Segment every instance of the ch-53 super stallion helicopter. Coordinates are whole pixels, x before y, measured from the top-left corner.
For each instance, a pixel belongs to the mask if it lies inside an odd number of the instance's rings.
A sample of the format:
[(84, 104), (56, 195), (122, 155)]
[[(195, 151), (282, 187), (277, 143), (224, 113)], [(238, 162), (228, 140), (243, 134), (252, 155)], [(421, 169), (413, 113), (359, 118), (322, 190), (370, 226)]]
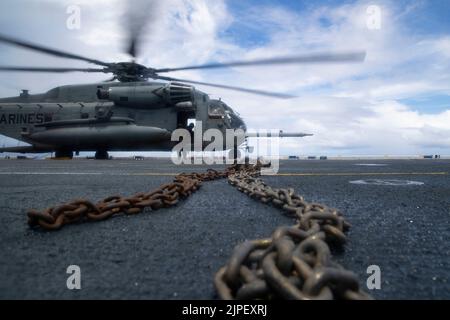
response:
[[(358, 62), (365, 60), (365, 52), (327, 53), (279, 57), (249, 61), (238, 61), (171, 68), (150, 68), (135, 62), (140, 33), (132, 32), (129, 38), (128, 52), (133, 58), (132, 62), (111, 63), (49, 48), (10, 37), (0, 35), (0, 42), (64, 58), (80, 60), (100, 66), (102, 68), (65, 68), (0, 66), (0, 71), (51, 72), (61, 73), (68, 72), (109, 73), (114, 75), (110, 81), (91, 84), (69, 85), (56, 87), (43, 94), (29, 94), (27, 90), (23, 90), (20, 96), (0, 99), (0, 134), (28, 143), (28, 146), (6, 147), (0, 148), (0, 152), (35, 153), (55, 152), (55, 157), (72, 158), (73, 152), (95, 151), (95, 159), (109, 159), (108, 151), (170, 151), (178, 142), (171, 141), (171, 133), (178, 128), (186, 128), (205, 131), (212, 128), (219, 129), (226, 138), (226, 129), (242, 129), (245, 133), (244, 139), (258, 134), (248, 132), (245, 122), (233, 109), (221, 100), (212, 99), (205, 93), (187, 84), (197, 84), (280, 98), (291, 98), (289, 95), (245, 88), (167, 77), (159, 74), (182, 70), (211, 69), (230, 67), (261, 66), (281, 64)], [(280, 137), (301, 137), (309, 135), (304, 133), (280, 133)], [(236, 158), (239, 152), (236, 143), (229, 156)], [(189, 126), (193, 119), (202, 123), (201, 128)], [(230, 146), (224, 138), (223, 150)]]

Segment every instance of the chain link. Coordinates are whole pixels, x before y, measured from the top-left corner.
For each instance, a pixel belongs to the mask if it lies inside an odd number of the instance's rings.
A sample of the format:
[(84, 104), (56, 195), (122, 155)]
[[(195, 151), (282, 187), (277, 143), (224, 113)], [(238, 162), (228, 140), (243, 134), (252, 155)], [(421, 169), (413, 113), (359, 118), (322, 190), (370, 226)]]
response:
[(350, 227), (339, 211), (321, 204), (307, 202), (292, 189), (276, 189), (265, 184), (261, 179), (257, 178), (260, 174), (259, 168), (255, 166), (243, 166), (238, 170), (229, 174), (228, 179), (229, 183), (245, 194), (266, 204), (270, 204), (283, 210), (286, 214), (295, 218), (297, 223), (293, 226), (276, 228), (270, 238), (248, 241), (236, 246), (227, 264), (216, 273), (214, 283), (220, 298), (225, 299), (298, 299), (302, 300), (359, 299), (372, 299), (369, 295), (360, 290), (357, 276), (331, 260), (330, 246), (342, 246), (346, 240), (345, 233)]
[(165, 184), (148, 193), (140, 193), (127, 197), (117, 195), (108, 197), (95, 204), (85, 199), (74, 200), (58, 206), (48, 208), (42, 211), (28, 210), (28, 224), (32, 227), (39, 227), (46, 230), (57, 230), (67, 224), (86, 221), (100, 221), (120, 213), (131, 215), (140, 213), (146, 208), (153, 210), (176, 205), (180, 200), (188, 197), (200, 187), (203, 181), (227, 178), (229, 183), (250, 197), (282, 209), (286, 214), (296, 219), (296, 225), (279, 227), (274, 231), (270, 238), (248, 241), (236, 246), (227, 264), (216, 273), (214, 283), (220, 298), (225, 299), (345, 299), (372, 299), (369, 295), (360, 290), (357, 276), (331, 260), (330, 246), (342, 246), (346, 240), (345, 233), (350, 227), (339, 211), (321, 204), (307, 202), (292, 189), (273, 189), (258, 178), (262, 164), (252, 165), (233, 165), (221, 172), (209, 169), (204, 173), (183, 173), (175, 176), (173, 182)]
[(203, 181), (207, 181), (225, 178), (231, 173), (235, 171), (236, 167), (232, 166), (221, 172), (209, 168), (206, 173), (192, 173), (188, 174), (184, 173), (177, 175), (172, 183), (167, 183), (152, 191), (147, 193), (139, 193), (129, 197), (125, 197), (117, 195), (111, 196), (104, 199), (95, 204), (88, 200), (84, 199), (74, 200), (58, 206), (48, 208), (42, 211), (32, 210), (28, 210), (28, 224), (32, 227), (38, 227), (48, 230), (57, 230), (67, 224), (85, 221), (97, 221), (104, 220), (114, 215), (121, 213), (131, 215), (140, 213), (146, 208), (153, 210), (165, 207), (170, 207), (176, 205), (180, 200), (189, 196), (199, 188)]

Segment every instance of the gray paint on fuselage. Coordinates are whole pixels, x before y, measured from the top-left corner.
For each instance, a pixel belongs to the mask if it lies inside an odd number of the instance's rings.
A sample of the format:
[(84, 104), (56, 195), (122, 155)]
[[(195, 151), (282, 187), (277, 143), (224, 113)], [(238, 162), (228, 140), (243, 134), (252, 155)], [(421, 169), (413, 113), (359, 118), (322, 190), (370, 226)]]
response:
[[(167, 83), (155, 82), (137, 82), (133, 83), (105, 82), (82, 85), (69, 85), (54, 88), (43, 94), (12, 97), (0, 99), (0, 133), (12, 138), (30, 143), (22, 134), (25, 131), (34, 133), (46, 130), (46, 127), (34, 127), (41, 122), (43, 118), (45, 122), (51, 121), (80, 119), (87, 114), (89, 118), (95, 118), (95, 108), (100, 105), (111, 108), (114, 117), (128, 117), (134, 119), (136, 125), (167, 129), (170, 132), (176, 129), (178, 124), (177, 115), (178, 111), (173, 105), (155, 109), (124, 107), (116, 105), (112, 102), (97, 99), (97, 90), (118, 86), (167, 85)], [(195, 120), (203, 122), (203, 131), (212, 128), (218, 128), (217, 121), (208, 121), (208, 111), (209, 97), (201, 91), (194, 90)], [(150, 145), (147, 150), (161, 150), (161, 148), (171, 148), (173, 143)]]

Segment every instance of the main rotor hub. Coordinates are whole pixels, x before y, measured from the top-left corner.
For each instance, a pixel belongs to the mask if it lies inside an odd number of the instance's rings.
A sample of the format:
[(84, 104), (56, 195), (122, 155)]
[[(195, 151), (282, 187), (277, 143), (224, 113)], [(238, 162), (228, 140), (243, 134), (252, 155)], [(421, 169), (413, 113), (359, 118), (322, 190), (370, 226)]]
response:
[(115, 78), (122, 82), (130, 82), (145, 81), (149, 78), (156, 75), (153, 68), (149, 68), (143, 65), (133, 62), (121, 62), (117, 63), (113, 63), (105, 69), (105, 72), (110, 72), (114, 74)]

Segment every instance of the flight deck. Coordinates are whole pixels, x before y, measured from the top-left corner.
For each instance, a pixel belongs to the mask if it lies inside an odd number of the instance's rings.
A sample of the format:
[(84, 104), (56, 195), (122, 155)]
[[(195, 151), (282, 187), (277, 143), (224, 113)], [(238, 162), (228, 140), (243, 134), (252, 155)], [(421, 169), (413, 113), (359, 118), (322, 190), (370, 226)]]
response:
[[(175, 206), (154, 211), (148, 210), (133, 216), (118, 215), (104, 221), (72, 224), (53, 232), (31, 229), (27, 224), (26, 209), (42, 209), (78, 198), (87, 198), (94, 202), (114, 194), (129, 195), (154, 189), (164, 183), (172, 181), (174, 175), (183, 172), (201, 172), (210, 167), (222, 170), (224, 166), (173, 165), (169, 159), (126, 160), (118, 159), (106, 161), (98, 160), (75, 159), (68, 161), (44, 160), (0, 160), (0, 253), (0, 299), (97, 299), (101, 298), (136, 299), (217, 299), (213, 283), (214, 275), (229, 258), (233, 247), (244, 240), (268, 237), (277, 226), (293, 224), (293, 220), (274, 207), (265, 205), (246, 196), (223, 180), (204, 182), (199, 190)], [(351, 227), (344, 250), (333, 251), (333, 259), (358, 275), (361, 287), (377, 299), (450, 299), (450, 160), (382, 160), (281, 160), (279, 175), (261, 177), (271, 186), (281, 188), (292, 187), (309, 202), (319, 202), (341, 210)], [(381, 290), (368, 290), (366, 286), (367, 268), (375, 264), (381, 269)], [(67, 290), (68, 265), (78, 265), (81, 269), (81, 290)]]

